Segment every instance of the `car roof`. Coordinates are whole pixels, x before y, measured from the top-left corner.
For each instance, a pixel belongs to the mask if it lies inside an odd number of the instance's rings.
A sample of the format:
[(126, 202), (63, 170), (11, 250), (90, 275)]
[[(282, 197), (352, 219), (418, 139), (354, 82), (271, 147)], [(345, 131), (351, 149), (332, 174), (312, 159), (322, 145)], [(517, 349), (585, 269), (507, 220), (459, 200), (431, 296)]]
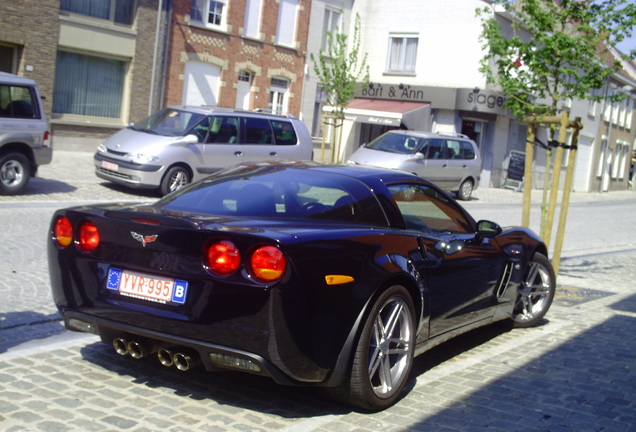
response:
[(203, 114), (236, 114), (247, 115), (257, 117), (263, 117), (263, 116), (281, 119), (297, 120), (297, 118), (291, 114), (277, 114), (260, 110), (256, 110), (252, 111), (240, 109), (223, 107), (202, 105), (198, 106), (188, 105), (174, 105), (167, 108), (188, 111)]
[(413, 136), (424, 138), (454, 138), (463, 139), (471, 141), (469, 137), (465, 135), (461, 134), (445, 134), (429, 132), (425, 131), (403, 130), (392, 130), (387, 132), (387, 134), (397, 134)]
[(23, 85), (36, 85), (35, 81), (31, 79), (13, 74), (5, 72), (0, 72), (0, 81), (6, 83), (16, 84)]
[(312, 161), (269, 161), (264, 162), (245, 163), (241, 165), (260, 165), (265, 164), (282, 168), (287, 169), (315, 170), (348, 177), (362, 182), (366, 184), (371, 188), (377, 185), (401, 181), (411, 181), (416, 180), (430, 185), (430, 182), (420, 177), (410, 173), (398, 170), (362, 165), (334, 164), (329, 164)]

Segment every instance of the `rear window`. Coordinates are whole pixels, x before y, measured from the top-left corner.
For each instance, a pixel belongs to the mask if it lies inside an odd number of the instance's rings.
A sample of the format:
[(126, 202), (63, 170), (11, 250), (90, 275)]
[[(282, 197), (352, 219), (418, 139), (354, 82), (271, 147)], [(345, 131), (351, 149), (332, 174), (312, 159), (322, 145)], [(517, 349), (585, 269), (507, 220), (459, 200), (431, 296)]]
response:
[(0, 117), (9, 118), (18, 118), (31, 119), (40, 118), (38, 102), (37, 104), (35, 91), (32, 87), (0, 84)]
[(335, 175), (313, 175), (309, 172), (268, 166), (258, 166), (245, 173), (236, 173), (226, 176), (215, 175), (201, 182), (169, 196), (159, 201), (156, 206), (165, 210), (220, 216), (295, 219), (312, 219), (354, 222), (386, 226), (386, 219), (375, 196), (363, 185), (346, 177)]

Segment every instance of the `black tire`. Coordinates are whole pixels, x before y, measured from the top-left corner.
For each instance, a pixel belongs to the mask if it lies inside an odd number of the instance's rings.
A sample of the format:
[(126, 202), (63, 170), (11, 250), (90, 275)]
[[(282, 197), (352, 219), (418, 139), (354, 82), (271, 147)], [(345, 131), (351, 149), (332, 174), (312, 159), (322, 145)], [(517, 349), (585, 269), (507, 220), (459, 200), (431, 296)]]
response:
[(549, 309), (555, 295), (556, 283), (556, 277), (552, 266), (547, 257), (539, 253), (535, 253), (532, 259), (528, 262), (526, 272), (519, 290), (519, 294), (513, 311), (512, 320), (512, 326), (519, 328), (533, 327), (539, 324)]
[(473, 190), (474, 186), (472, 180), (468, 179), (463, 181), (456, 193), (456, 195), (459, 200), (468, 201), (471, 197)]
[(169, 169), (166, 173), (162, 179), (159, 190), (161, 195), (164, 196), (170, 193), (180, 189), (187, 185), (191, 182), (191, 176), (189, 171), (185, 167), (181, 166), (174, 166)]
[(383, 410), (393, 405), (400, 396), (408, 379), (413, 361), (416, 326), (415, 325), (415, 312), (412, 299), (408, 291), (403, 286), (395, 285), (383, 292), (374, 305), (365, 323), (357, 342), (350, 371), (341, 386), (335, 392), (339, 398), (351, 405), (370, 411)]
[(24, 154), (16, 152), (12, 152), (0, 156), (0, 194), (7, 195), (13, 195), (21, 193), (24, 190), (28, 183), (30, 178), (31, 172), (29, 159)]

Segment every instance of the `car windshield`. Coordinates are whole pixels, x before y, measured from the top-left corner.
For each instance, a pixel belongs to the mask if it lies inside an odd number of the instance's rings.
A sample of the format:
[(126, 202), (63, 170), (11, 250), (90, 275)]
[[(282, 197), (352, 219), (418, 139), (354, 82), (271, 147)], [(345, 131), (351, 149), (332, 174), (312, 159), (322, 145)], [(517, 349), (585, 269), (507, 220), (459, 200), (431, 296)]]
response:
[(167, 108), (131, 126), (133, 130), (141, 131), (160, 135), (173, 136), (185, 136), (198, 124), (207, 117), (203, 114), (201, 114), (185, 111), (183, 111)]
[(386, 218), (376, 198), (366, 185), (352, 178), (320, 171), (301, 170), (266, 164), (255, 164), (235, 167), (169, 195), (157, 202), (155, 206), (164, 210), (219, 216), (236, 217), (254, 217), (266, 219), (303, 219), (345, 221), (376, 225), (387, 226)]
[(367, 148), (394, 153), (405, 154), (412, 154), (416, 152), (421, 151), (424, 146), (426, 139), (424, 138), (398, 133), (385, 133), (368, 144), (366, 146)]

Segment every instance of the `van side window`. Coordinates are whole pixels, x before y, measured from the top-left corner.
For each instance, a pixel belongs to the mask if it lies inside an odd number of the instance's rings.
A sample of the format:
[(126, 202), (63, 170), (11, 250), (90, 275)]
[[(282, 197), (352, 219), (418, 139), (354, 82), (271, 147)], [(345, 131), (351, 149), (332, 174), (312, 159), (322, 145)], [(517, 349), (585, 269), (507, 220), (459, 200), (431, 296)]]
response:
[(463, 158), (466, 159), (475, 159), (476, 155), (473, 146), (470, 142), (465, 141), (461, 141), (461, 146), (463, 150)]
[(297, 142), (297, 137), (294, 129), (290, 121), (284, 121), (272, 120), (271, 122), (274, 134), (276, 145), (295, 145)]
[(209, 143), (230, 144), (239, 143), (239, 120), (237, 117), (223, 116), (215, 116), (211, 122), (209, 136), (207, 142)]
[(17, 118), (27, 118), (31, 119), (35, 118), (39, 118), (38, 106), (35, 102), (33, 93), (29, 87), (20, 86), (0, 85), (0, 117)]
[(462, 148), (460, 144), (460, 141), (456, 140), (450, 140), (450, 139), (446, 141), (447, 143), (447, 150), (448, 154), (447, 158), (450, 159), (464, 159), (463, 154)]
[(427, 159), (439, 160), (440, 159), (445, 159), (445, 143), (443, 139), (429, 139), (428, 142), (428, 153), (425, 155)]
[(269, 120), (268, 119), (247, 117), (243, 119), (245, 126), (245, 138), (241, 143), (248, 144), (272, 144), (273, 135)]

